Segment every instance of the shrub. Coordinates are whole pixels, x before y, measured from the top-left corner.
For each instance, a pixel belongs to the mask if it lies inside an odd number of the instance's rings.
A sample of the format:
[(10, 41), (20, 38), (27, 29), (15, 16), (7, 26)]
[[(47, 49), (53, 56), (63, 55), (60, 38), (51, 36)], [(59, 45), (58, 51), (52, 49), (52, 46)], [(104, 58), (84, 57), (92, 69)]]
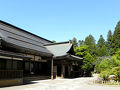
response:
[(120, 81), (120, 49), (117, 53), (116, 51), (116, 54), (110, 58), (107, 58), (99, 62), (96, 66), (97, 69), (100, 73), (100, 77), (103, 78), (104, 81), (108, 81), (109, 80), (109, 76), (111, 75), (115, 75), (115, 79), (114, 77), (113, 80), (118, 81)]
[(114, 67), (110, 73), (111, 74), (116, 76), (115, 80), (118, 81), (120, 81), (120, 66), (116, 67)]
[(111, 69), (115, 67), (120, 66), (120, 60), (119, 60), (117, 55), (115, 55), (111, 58), (107, 58), (101, 61), (95, 66), (98, 72), (106, 71), (107, 69)]
[(108, 78), (110, 74), (110, 71), (108, 70), (105, 71), (103, 71), (100, 73), (100, 77), (102, 77), (104, 81), (108, 81), (110, 79)]

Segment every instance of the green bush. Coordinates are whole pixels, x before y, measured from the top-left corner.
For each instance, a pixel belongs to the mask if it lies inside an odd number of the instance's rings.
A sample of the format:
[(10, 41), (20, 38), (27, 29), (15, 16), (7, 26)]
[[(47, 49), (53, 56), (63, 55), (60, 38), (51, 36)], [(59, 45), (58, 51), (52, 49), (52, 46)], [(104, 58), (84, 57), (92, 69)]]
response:
[(95, 68), (97, 72), (107, 71), (105, 70), (111, 69), (115, 67), (120, 66), (120, 57), (119, 59), (120, 56), (117, 54), (111, 57), (112, 58), (107, 58), (103, 60), (102, 60), (97, 64), (96, 64)]
[(98, 58), (94, 64), (95, 64), (94, 70), (96, 73), (100, 73), (100, 69), (99, 66), (102, 60), (103, 59)]
[(109, 75), (114, 75), (117, 77), (113, 78), (115, 81), (120, 81), (120, 49), (117, 53), (116, 51), (116, 54), (110, 58), (105, 58), (107, 59), (102, 60), (96, 64), (95, 69), (96, 67), (96, 71), (97, 69), (99, 73), (100, 71), (100, 77), (103, 78), (104, 81), (108, 81), (109, 79)]
[(101, 61), (98, 67), (100, 72), (104, 71), (109, 68), (110, 68), (109, 65), (110, 65), (109, 61), (110, 61), (107, 57), (106, 59)]
[(116, 76), (115, 80), (118, 81), (120, 81), (120, 66), (116, 67), (114, 67), (110, 73), (111, 75), (115, 75)]
[(100, 77), (102, 77), (104, 81), (108, 81), (110, 79), (108, 78), (110, 74), (110, 71), (108, 70), (105, 71), (103, 71), (100, 73)]

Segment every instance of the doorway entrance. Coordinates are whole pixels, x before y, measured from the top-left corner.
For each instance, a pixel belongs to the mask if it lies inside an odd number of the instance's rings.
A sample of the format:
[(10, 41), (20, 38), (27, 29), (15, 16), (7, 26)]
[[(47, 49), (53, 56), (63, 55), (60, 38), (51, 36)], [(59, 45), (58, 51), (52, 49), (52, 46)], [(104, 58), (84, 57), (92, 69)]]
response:
[(68, 76), (68, 66), (65, 66), (65, 78), (69, 77)]
[(57, 65), (57, 76), (60, 77), (61, 77), (61, 67), (62, 69), (61, 65)]

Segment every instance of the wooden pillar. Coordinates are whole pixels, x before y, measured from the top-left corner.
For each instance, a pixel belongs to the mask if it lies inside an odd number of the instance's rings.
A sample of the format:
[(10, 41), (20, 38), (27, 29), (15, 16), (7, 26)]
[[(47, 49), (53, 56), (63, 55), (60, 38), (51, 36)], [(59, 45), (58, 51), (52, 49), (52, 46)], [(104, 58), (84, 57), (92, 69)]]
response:
[(33, 70), (34, 75), (35, 73), (36, 68), (35, 63), (35, 56), (34, 54), (34, 59), (33, 68), (34, 72)]
[(2, 47), (2, 41), (0, 36), (0, 50)]
[(71, 65), (68, 65), (68, 77), (72, 76), (71, 75)]
[(66, 65), (62, 64), (61, 76), (63, 79), (65, 76), (65, 66)]
[[(29, 74), (31, 74), (31, 63), (29, 58)], [(26, 64), (26, 61), (25, 62)]]
[(53, 81), (53, 64), (54, 66), (53, 62), (53, 58), (52, 56), (51, 63), (51, 78)]

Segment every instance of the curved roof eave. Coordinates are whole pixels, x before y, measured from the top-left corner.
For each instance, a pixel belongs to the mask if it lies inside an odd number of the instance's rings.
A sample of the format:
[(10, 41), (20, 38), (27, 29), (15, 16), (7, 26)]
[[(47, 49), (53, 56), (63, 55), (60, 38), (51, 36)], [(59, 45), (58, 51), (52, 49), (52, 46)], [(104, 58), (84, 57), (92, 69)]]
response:
[(72, 45), (72, 43), (68, 42), (59, 42), (61, 43), (57, 43), (44, 45), (54, 56), (55, 57), (63, 56), (68, 54), (71, 49)]

